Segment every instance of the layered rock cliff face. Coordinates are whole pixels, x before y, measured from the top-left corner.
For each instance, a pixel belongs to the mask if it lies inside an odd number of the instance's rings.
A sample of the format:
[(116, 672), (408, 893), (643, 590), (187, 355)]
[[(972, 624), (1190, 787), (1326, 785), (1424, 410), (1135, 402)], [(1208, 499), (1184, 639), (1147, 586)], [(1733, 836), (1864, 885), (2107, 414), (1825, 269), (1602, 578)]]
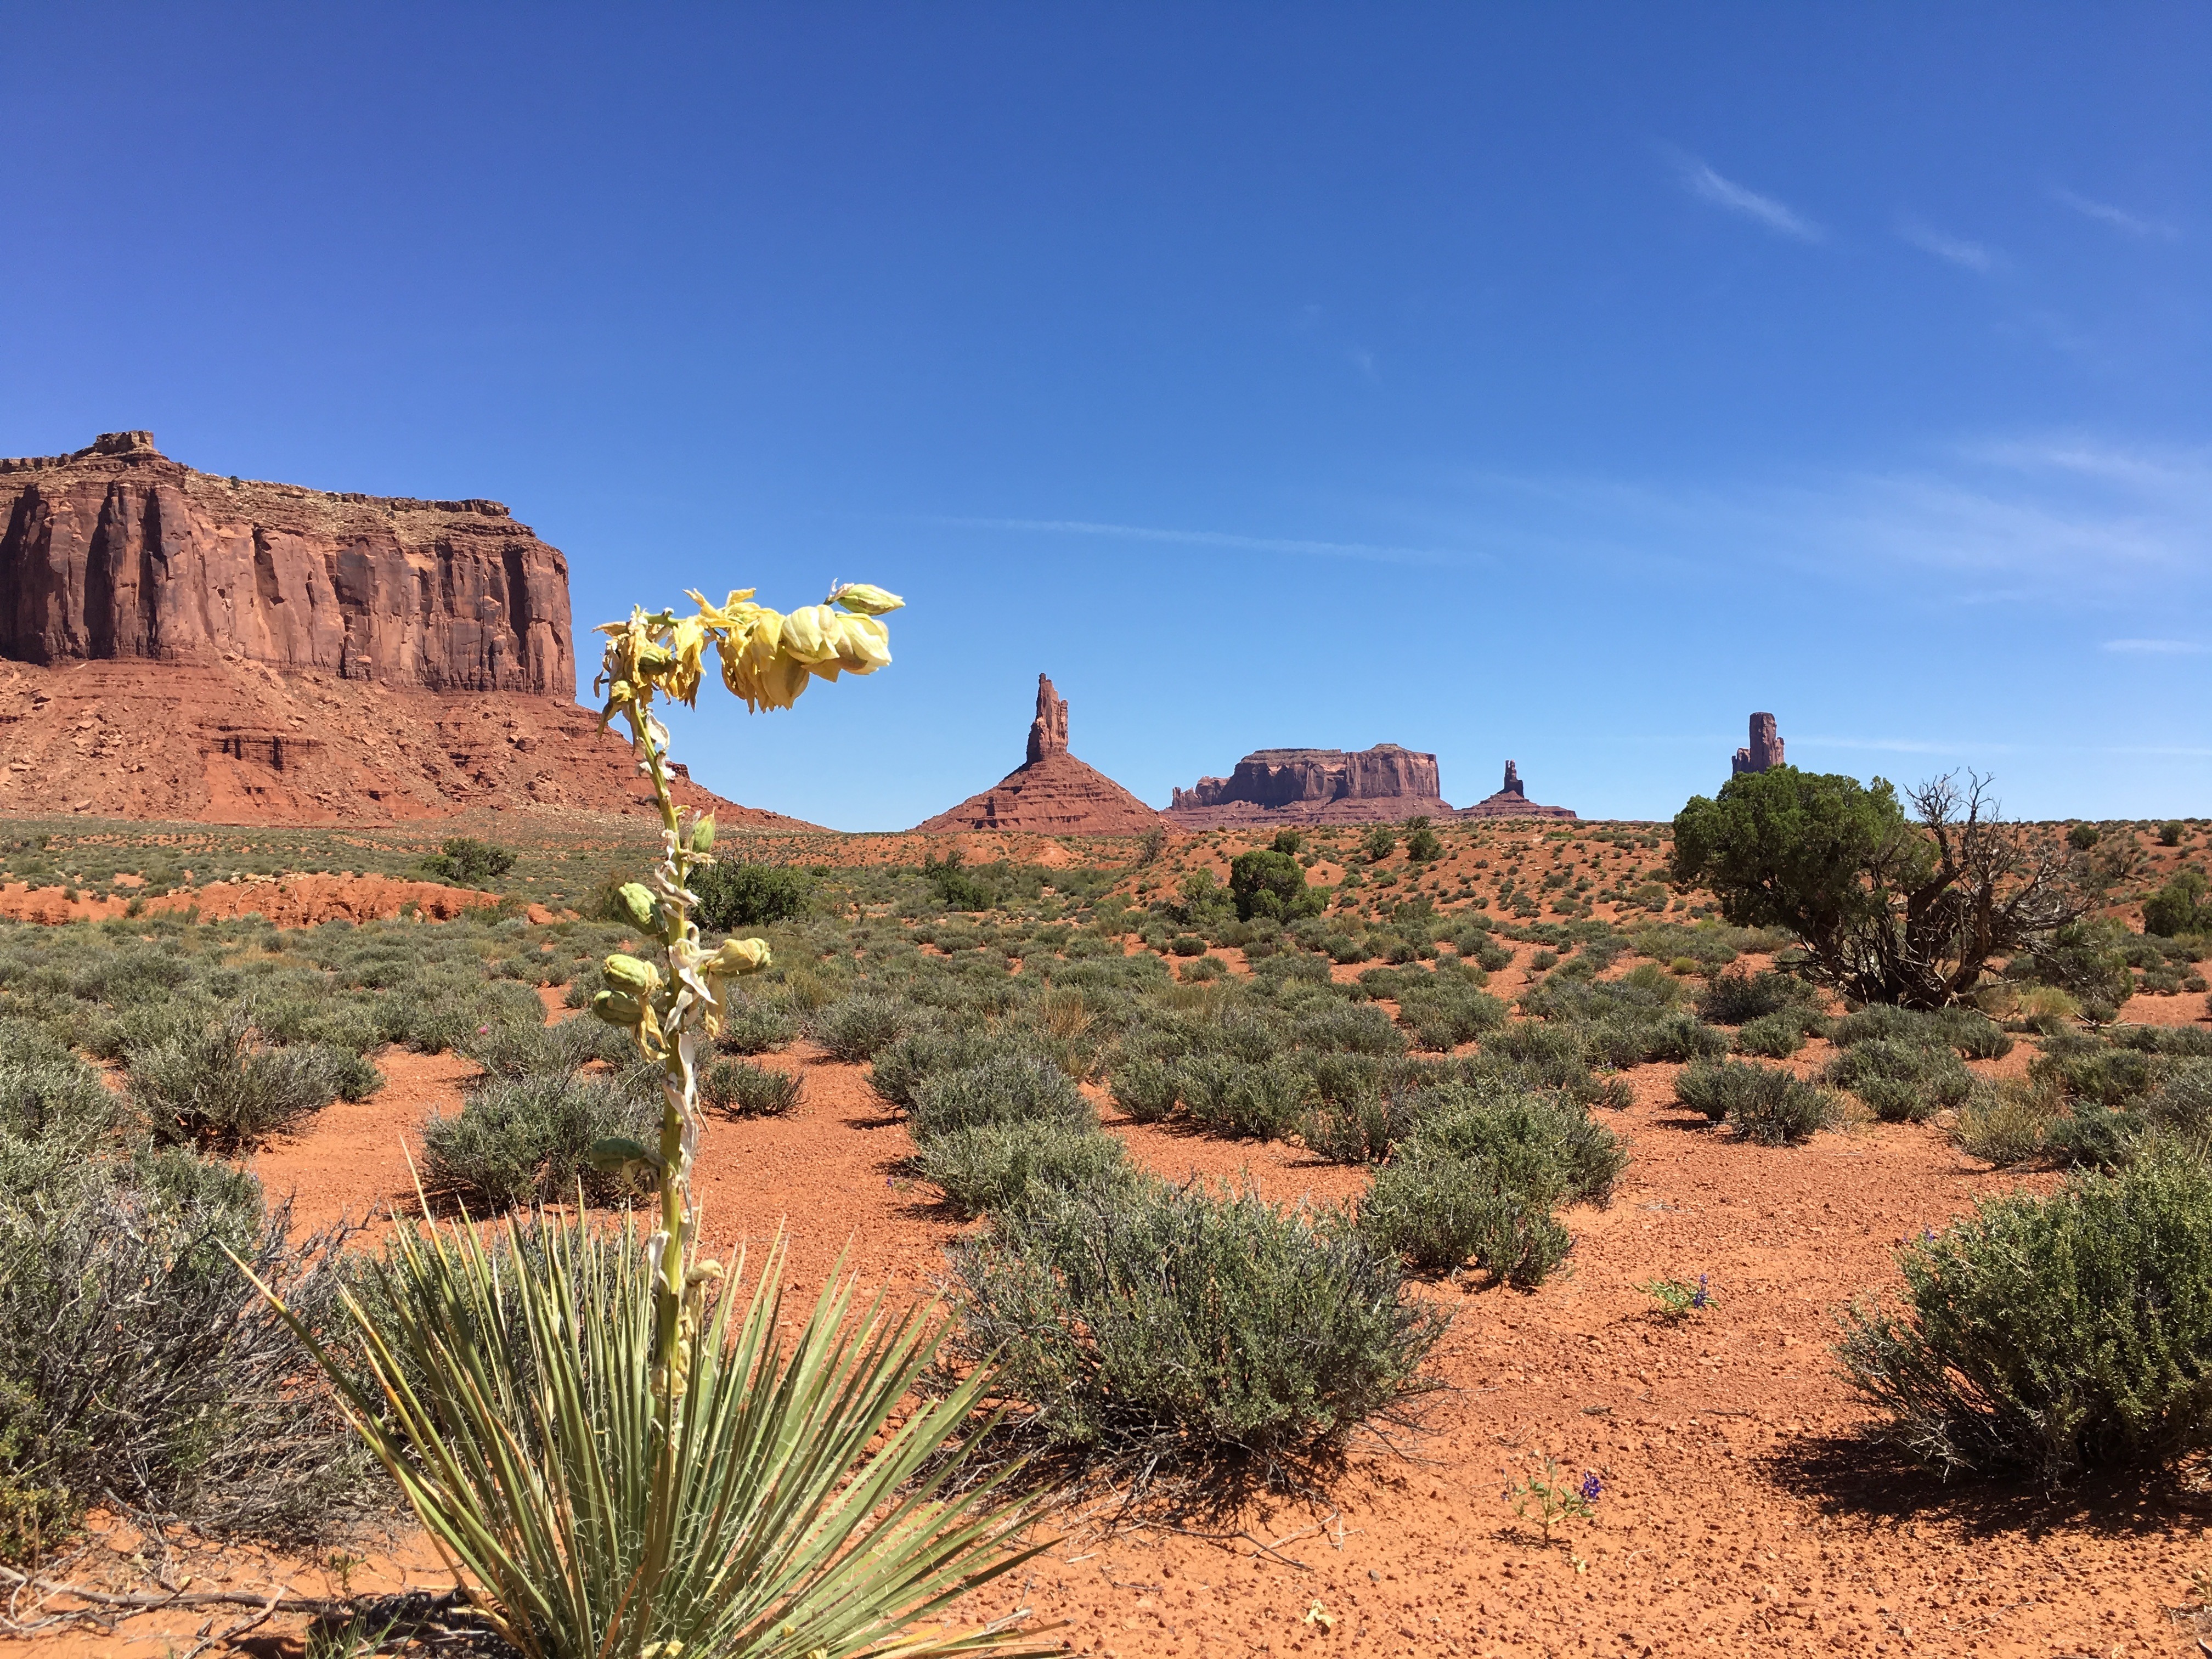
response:
[(575, 692), (565, 558), (491, 501), (433, 501), (329, 493), (207, 476), (159, 454), (149, 433), (106, 434), (90, 447), (66, 456), (0, 461), (0, 654), (46, 665), (83, 659), (210, 664), (230, 658), (393, 686), (440, 691), (508, 691), (569, 697)]
[(1140, 833), (1160, 823), (1160, 815), (1115, 782), (1068, 753), (1068, 708), (1047, 677), (1040, 674), (1036, 713), (1028, 735), (1026, 763), (996, 785), (917, 826), (921, 831), (933, 833), (988, 830), (1018, 830), (1054, 835), (1119, 835)]
[[(641, 812), (652, 801), (627, 746), (576, 702), (566, 558), (493, 501), (427, 501), (327, 493), (205, 475), (159, 455), (149, 434), (125, 432), (66, 457), (0, 461), (0, 815), (83, 812), (112, 817), (296, 823), (385, 821), (513, 808)], [(810, 828), (798, 820), (732, 805), (684, 781), (678, 790), (686, 804), (715, 809), (724, 828)]]
[(1269, 823), (1304, 823), (1393, 822), (1417, 815), (1442, 816), (1453, 811), (1441, 798), (1439, 771), (1435, 756), (1384, 743), (1366, 750), (1285, 749), (1256, 751), (1240, 761), (1228, 778), (1202, 778), (1189, 790), (1176, 789), (1165, 816), (1179, 828), (1200, 829)]

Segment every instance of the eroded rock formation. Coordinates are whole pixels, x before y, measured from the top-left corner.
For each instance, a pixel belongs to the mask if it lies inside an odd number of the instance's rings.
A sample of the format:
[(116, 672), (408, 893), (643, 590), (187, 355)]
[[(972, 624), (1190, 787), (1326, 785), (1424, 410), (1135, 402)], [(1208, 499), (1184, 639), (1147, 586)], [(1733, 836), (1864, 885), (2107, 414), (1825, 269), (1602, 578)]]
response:
[(1518, 817), (1573, 819), (1578, 816), (1571, 810), (1557, 806), (1530, 803), (1526, 797), (1524, 784), (1518, 773), (1516, 761), (1507, 760), (1501, 789), (1486, 799), (1457, 812), (1462, 818), (1495, 817)]
[(0, 461), (0, 654), (46, 665), (86, 659), (210, 664), (231, 658), (394, 686), (441, 691), (509, 691), (572, 697), (575, 690), (566, 559), (492, 501), (434, 501), (328, 493), (206, 475), (160, 455), (149, 433), (106, 434), (89, 447), (66, 456)]
[(1295, 823), (1393, 822), (1416, 815), (1443, 816), (1453, 811), (1441, 798), (1439, 771), (1435, 756), (1384, 743), (1364, 751), (1285, 748), (1256, 751), (1240, 760), (1229, 778), (1201, 778), (1190, 790), (1175, 789), (1166, 817), (1178, 827), (1197, 829), (1271, 823)]
[(1026, 763), (996, 785), (917, 826), (920, 831), (935, 833), (980, 830), (1021, 830), (1052, 835), (1119, 835), (1140, 833), (1158, 824), (1161, 816), (1121, 787), (1068, 752), (1068, 708), (1047, 677), (1040, 674), (1035, 717), (1029, 731)]
[(1750, 714), (1747, 746), (1737, 749), (1732, 759), (1732, 774), (1759, 773), (1784, 763), (1784, 745), (1778, 735), (1776, 717), (1771, 713), (1759, 712)]
[[(95, 816), (256, 823), (386, 821), (515, 806), (634, 812), (650, 804), (627, 746), (576, 702), (566, 558), (491, 501), (436, 501), (339, 494), (205, 475), (164, 457), (143, 432), (107, 434), (74, 455), (0, 461), (0, 814), (83, 811)], [(812, 826), (732, 805), (683, 780), (678, 791), (688, 804), (714, 808), (726, 828)]]

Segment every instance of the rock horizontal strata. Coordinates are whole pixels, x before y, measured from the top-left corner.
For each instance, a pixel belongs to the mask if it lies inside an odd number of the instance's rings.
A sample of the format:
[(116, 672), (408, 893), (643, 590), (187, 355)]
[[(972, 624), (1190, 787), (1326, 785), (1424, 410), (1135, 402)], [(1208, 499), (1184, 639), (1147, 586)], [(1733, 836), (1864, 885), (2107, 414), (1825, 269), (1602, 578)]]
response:
[(146, 432), (108, 434), (68, 456), (0, 461), (0, 654), (46, 665), (83, 659), (211, 664), (229, 658), (394, 686), (439, 691), (507, 691), (573, 697), (575, 687), (566, 559), (493, 501), (426, 501), (334, 493), (206, 475), (161, 455)]
[[(83, 812), (98, 817), (276, 823), (392, 821), (512, 807), (635, 813), (653, 805), (628, 746), (577, 702), (566, 558), (492, 501), (428, 501), (328, 492), (206, 475), (161, 455), (148, 433), (112, 433), (72, 455), (0, 461), (0, 815)], [(814, 827), (781, 815), (739, 806), (679, 778), (679, 799), (715, 811), (725, 829)]]
[(1179, 829), (1212, 829), (1247, 825), (1395, 822), (1414, 816), (1446, 817), (1454, 811), (1442, 798), (1437, 757), (1383, 743), (1360, 752), (1320, 749), (1279, 749), (1255, 751), (1240, 761), (1228, 778), (1202, 778), (1189, 790), (1176, 788), (1164, 817)]
[(990, 830), (1028, 831), (1049, 835), (1120, 835), (1141, 833), (1159, 824), (1162, 816), (1118, 784), (1068, 752), (1068, 709), (1048, 677), (1040, 673), (1036, 714), (1029, 732), (1026, 762), (999, 783), (920, 824), (919, 830), (929, 833)]

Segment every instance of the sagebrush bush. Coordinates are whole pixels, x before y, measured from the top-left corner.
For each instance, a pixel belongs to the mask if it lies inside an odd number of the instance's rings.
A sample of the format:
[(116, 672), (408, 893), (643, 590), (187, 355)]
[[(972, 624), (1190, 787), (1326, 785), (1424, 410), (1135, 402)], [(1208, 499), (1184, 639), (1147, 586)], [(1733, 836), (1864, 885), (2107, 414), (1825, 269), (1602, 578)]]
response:
[(193, 1035), (176, 1037), (129, 1055), (131, 1097), (158, 1139), (227, 1150), (251, 1148), (269, 1133), (291, 1126), (339, 1098), (364, 1099), (383, 1084), (382, 1075), (358, 1054), (320, 1045), (287, 1048), (258, 1046), (251, 1007), (241, 1005)]
[(1744, 1022), (1738, 1030), (1735, 1045), (1738, 1052), (1774, 1059), (1784, 1059), (1802, 1049), (1806, 1041), (1805, 1020), (1796, 1011), (1784, 1010), (1759, 1015)]
[(870, 1060), (902, 1033), (912, 1021), (911, 1009), (900, 1000), (866, 992), (848, 996), (823, 1008), (811, 1022), (812, 1035), (836, 1060), (855, 1064)]
[(1712, 1024), (1737, 1026), (1794, 1009), (1814, 1014), (1819, 1012), (1820, 995), (1813, 987), (1790, 975), (1766, 969), (1753, 975), (1737, 972), (1723, 972), (1708, 979), (1698, 998), (1698, 1017)]
[(2063, 1097), (2054, 1085), (2019, 1079), (2004, 1079), (1978, 1090), (1960, 1109), (1951, 1133), (1963, 1152), (1997, 1167), (2008, 1167), (2033, 1162), (2047, 1153), (2049, 1132), (2063, 1114)]
[(1124, 1113), (1140, 1122), (1161, 1121), (1173, 1115), (1179, 1097), (1179, 1076), (1171, 1064), (1140, 1054), (1121, 1061), (1114, 1068), (1109, 1087), (1111, 1098)]
[(2075, 1176), (2047, 1199), (2021, 1194), (1982, 1202), (1974, 1215), (1899, 1253), (1905, 1285), (1901, 1307), (1858, 1306), (1850, 1315), (1838, 1352), (1850, 1382), (1886, 1419), (1877, 1433), (1933, 1468), (1984, 1474), (2018, 1471), (2053, 1481), (2094, 1469), (2167, 1468), (2212, 1443), (2212, 1174), (2200, 1159), (2171, 1154), (2143, 1158), (2115, 1176)]
[(481, 1066), (490, 1075), (511, 1079), (550, 1074), (564, 1075), (592, 1060), (621, 1064), (634, 1052), (634, 1046), (623, 1032), (595, 1018), (571, 1018), (551, 1026), (526, 1021), (505, 1021), (472, 1030), (455, 1045), (455, 1052)]
[(258, 1182), (174, 1149), (70, 1170), (39, 1193), (0, 1195), (0, 1559), (27, 1559), (57, 1544), (95, 1502), (184, 1522), (205, 1534), (247, 1534), (298, 1544), (354, 1523), (384, 1496), (369, 1460), (320, 1389), (299, 1385), (311, 1362), (264, 1302), (247, 1292), (225, 1249), (234, 1250), (311, 1320), (327, 1316), (339, 1283), (333, 1235), (289, 1244), (287, 1212), (263, 1213)]
[(1428, 1092), (1409, 1143), (1448, 1158), (1508, 1163), (1525, 1152), (1540, 1159), (1556, 1176), (1538, 1183), (1570, 1200), (1606, 1205), (1629, 1158), (1620, 1135), (1591, 1120), (1583, 1108), (1560, 1096), (1534, 1092), (1485, 1093), (1449, 1083)]
[(699, 1082), (699, 1099), (710, 1109), (740, 1116), (784, 1115), (796, 1109), (803, 1093), (803, 1080), (799, 1073), (781, 1071), (741, 1060), (720, 1060), (705, 1070)]
[(729, 1054), (752, 1055), (780, 1048), (791, 1042), (797, 1034), (797, 1024), (787, 1012), (763, 1000), (732, 996), (723, 1013), (720, 1032), (714, 1040), (716, 1048)]
[(540, 1198), (556, 1201), (573, 1197), (580, 1184), (586, 1194), (603, 1196), (619, 1189), (617, 1179), (592, 1169), (589, 1153), (594, 1142), (615, 1137), (641, 1138), (659, 1121), (659, 1102), (631, 1094), (613, 1080), (577, 1076), (540, 1075), (514, 1079), (491, 1079), (471, 1093), (456, 1115), (432, 1115), (423, 1125), (425, 1174), (432, 1188), (503, 1209)]
[(915, 1088), (910, 1122), (917, 1138), (961, 1127), (1038, 1121), (1055, 1121), (1074, 1127), (1095, 1127), (1096, 1109), (1065, 1073), (1048, 1061), (1030, 1055), (1013, 1054), (989, 1060), (974, 1066), (928, 1077)]
[(917, 1137), (921, 1173), (944, 1193), (947, 1203), (965, 1217), (1001, 1211), (1026, 1201), (1044, 1188), (1087, 1187), (1109, 1182), (1126, 1170), (1123, 1144), (1115, 1137), (1053, 1119), (967, 1125)]
[(1377, 1249), (1393, 1252), (1417, 1268), (1442, 1271), (1468, 1263), (1519, 1289), (1533, 1289), (1562, 1261), (1572, 1246), (1570, 1236), (1552, 1212), (1564, 1189), (1557, 1164), (1530, 1148), (1509, 1146), (1499, 1158), (1458, 1157), (1424, 1145), (1418, 1136), (1378, 1170), (1359, 1206), (1358, 1228)]
[(1730, 1121), (1744, 1138), (1768, 1145), (1783, 1145), (1808, 1139), (1831, 1115), (1830, 1102), (1820, 1089), (1781, 1067), (1723, 1060), (1694, 1062), (1676, 1077), (1674, 1091), (1678, 1101), (1715, 1122)]
[(1250, 1460), (1265, 1466), (1309, 1462), (1338, 1450), (1363, 1422), (1401, 1420), (1410, 1397), (1431, 1386), (1419, 1368), (1448, 1322), (1428, 1304), (1402, 1295), (1399, 1263), (1331, 1213), (1270, 1204), (1252, 1192), (1217, 1193), (1143, 1177), (1080, 1188), (1046, 1188), (951, 1249), (963, 1315), (954, 1358), (970, 1364), (996, 1354), (1017, 1431), (1057, 1453), (1139, 1469)]
[(1295, 1132), (1300, 1121), (1309, 1087), (1309, 1074), (1287, 1059), (1255, 1064), (1220, 1054), (1189, 1058), (1178, 1066), (1179, 1093), (1188, 1114), (1195, 1122), (1223, 1134), (1279, 1139)]
[(1923, 1121), (1940, 1111), (1962, 1106), (1973, 1091), (1974, 1080), (1951, 1048), (1924, 1046), (1901, 1037), (1863, 1036), (1838, 1053), (1822, 1072), (1822, 1080), (1830, 1085), (1851, 1090), (1883, 1122)]

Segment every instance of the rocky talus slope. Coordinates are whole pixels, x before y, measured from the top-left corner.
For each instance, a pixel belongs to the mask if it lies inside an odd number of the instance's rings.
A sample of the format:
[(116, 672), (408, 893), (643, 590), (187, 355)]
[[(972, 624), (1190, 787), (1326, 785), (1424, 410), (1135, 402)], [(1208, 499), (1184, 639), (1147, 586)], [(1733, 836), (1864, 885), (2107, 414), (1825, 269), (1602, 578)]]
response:
[[(124, 432), (70, 455), (0, 461), (0, 814), (85, 811), (101, 816), (254, 823), (383, 822), (491, 807), (639, 811), (651, 799), (625, 745), (577, 703), (566, 558), (492, 501), (434, 501), (331, 493), (206, 475), (161, 455), (149, 434)], [(685, 781), (680, 792), (732, 826), (802, 827), (797, 820), (724, 802)]]

